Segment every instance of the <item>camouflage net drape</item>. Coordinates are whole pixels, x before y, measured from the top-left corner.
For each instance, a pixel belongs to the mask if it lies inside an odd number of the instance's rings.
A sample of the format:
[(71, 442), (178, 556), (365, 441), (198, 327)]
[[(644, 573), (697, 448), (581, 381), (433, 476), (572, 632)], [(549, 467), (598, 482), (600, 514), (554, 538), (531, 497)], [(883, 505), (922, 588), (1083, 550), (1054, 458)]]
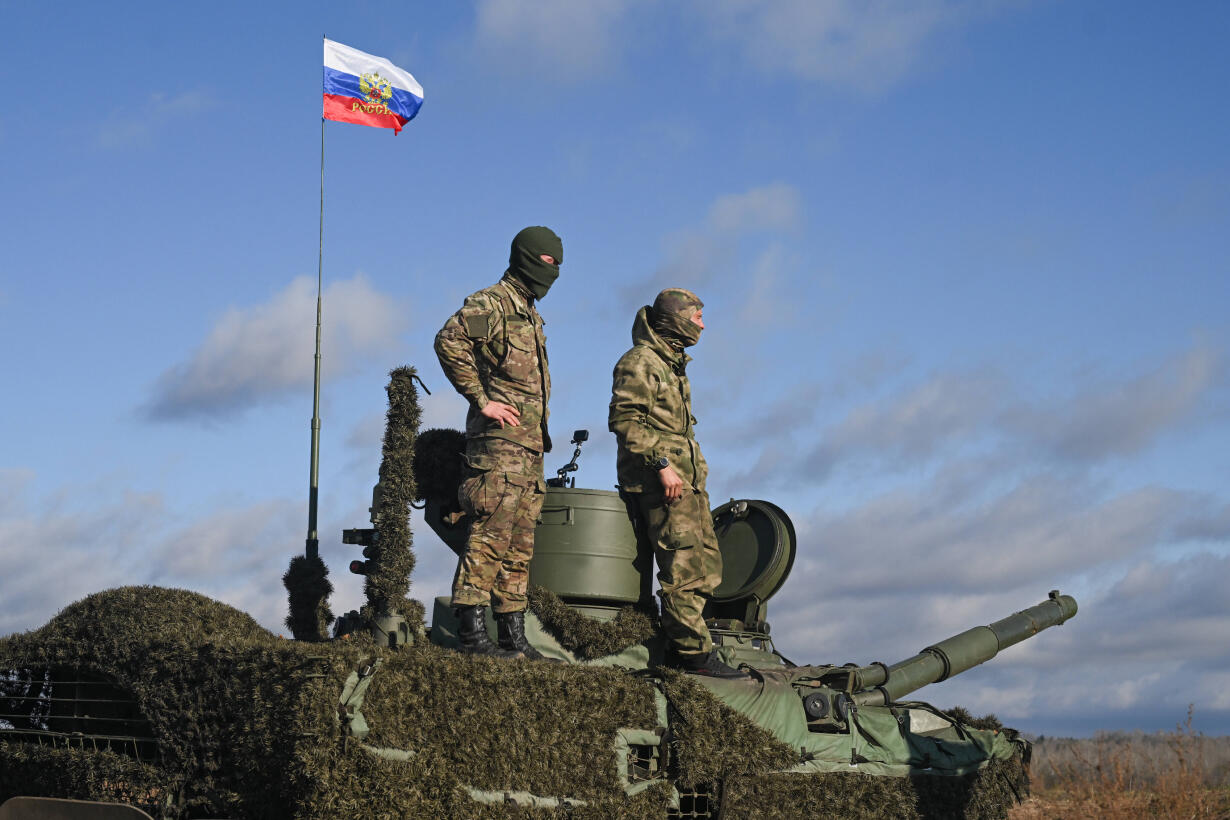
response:
[(465, 436), (461, 431), (449, 428), (433, 428), (421, 432), (416, 440), (413, 468), (418, 483), (416, 501), (429, 498), (455, 502), (462, 479), (462, 464), (465, 447)]
[(326, 640), (329, 635), (329, 629), (334, 617), (329, 604), (329, 597), (333, 590), (326, 565), (318, 556), (310, 558), (299, 554), (291, 559), (289, 567), (281, 580), (288, 593), (288, 615), (284, 622), (296, 640), (315, 642)]
[(388, 398), (387, 422), (379, 474), (380, 491), (375, 510), (376, 545), (370, 549), (370, 570), (365, 583), (365, 591), (372, 616), (385, 612), (399, 612), (406, 617), (413, 632), (422, 626), (422, 607), (407, 600), (409, 580), (415, 564), (409, 520), (409, 506), (417, 493), (414, 469), (414, 450), (421, 414), (413, 367), (404, 366), (392, 370), (387, 388)]
[[(0, 703), (13, 703), (24, 678), (13, 670), (84, 669), (106, 676), (132, 695), (146, 718), (159, 755), (146, 764), (117, 753), (0, 740), (0, 802), (19, 793), (139, 803), (156, 817), (301, 818), (388, 817), (667, 818), (669, 794), (662, 785), (628, 798), (617, 777), (613, 741), (618, 728), (652, 729), (657, 725), (653, 680), (617, 669), (476, 658), (426, 645), (381, 650), (361, 639), (309, 644), (276, 637), (239, 611), (193, 592), (147, 587), (127, 587), (93, 595), (68, 607), (42, 629), (0, 639)], [(671, 675), (661, 684), (669, 703), (670, 776), (677, 784), (703, 786), (720, 801), (727, 817), (1004, 818), (1012, 799), (1025, 788), (1021, 755), (963, 777), (878, 778), (855, 774), (793, 775), (772, 772), (799, 761), (797, 753), (719, 702), (687, 676)], [(345, 735), (336, 715), (346, 677), (380, 659), (361, 710), (371, 729), (363, 741)], [(587, 804), (551, 810), (474, 802), (468, 789), (578, 798)], [(377, 756), (372, 749), (394, 750), (402, 760)]]
[(633, 606), (624, 606), (611, 621), (604, 622), (585, 616), (568, 606), (550, 590), (538, 585), (531, 585), (528, 594), (530, 608), (544, 626), (563, 646), (579, 658), (588, 660), (614, 654), (649, 638), (654, 634), (657, 615)]

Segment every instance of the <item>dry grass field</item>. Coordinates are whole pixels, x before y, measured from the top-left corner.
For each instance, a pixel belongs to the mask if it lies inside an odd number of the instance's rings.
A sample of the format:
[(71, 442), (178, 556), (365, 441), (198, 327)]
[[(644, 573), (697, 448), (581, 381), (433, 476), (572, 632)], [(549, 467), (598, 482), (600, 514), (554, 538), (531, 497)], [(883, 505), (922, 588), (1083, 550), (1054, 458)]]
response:
[(1230, 820), (1230, 737), (1208, 738), (1192, 730), (1192, 712), (1190, 708), (1185, 722), (1173, 731), (1153, 734), (1106, 732), (1089, 739), (1041, 738), (1035, 741), (1032, 766), (1032, 798), (1009, 812), (1009, 820), (1053, 820), (1057, 818), (1107, 818), (1111, 820), (1216, 818)]

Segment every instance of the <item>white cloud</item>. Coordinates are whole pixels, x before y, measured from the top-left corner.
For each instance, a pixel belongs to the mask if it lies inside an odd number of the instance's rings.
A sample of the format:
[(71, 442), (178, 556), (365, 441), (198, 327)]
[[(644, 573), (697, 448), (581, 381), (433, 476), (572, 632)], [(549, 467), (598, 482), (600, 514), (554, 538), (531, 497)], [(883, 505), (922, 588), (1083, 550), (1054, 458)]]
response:
[(28, 485), (33, 481), (35, 475), (33, 470), (13, 468), (0, 468), (0, 516), (6, 516), (16, 510)]
[(801, 207), (801, 196), (794, 186), (780, 182), (750, 189), (744, 193), (720, 195), (711, 206), (707, 221), (714, 232), (741, 232), (775, 230), (780, 231), (795, 228), (799, 222)]
[[(815, 410), (788, 397), (755, 409), (756, 419), (731, 418), (728, 429), (738, 431), (768, 415), (778, 420), (756, 439), (763, 449), (788, 453), (786, 458), (760, 463), (754, 457), (739, 478), (742, 482), (821, 481), (838, 469), (851, 468), (883, 474), (900, 474), (977, 452), (1017, 466), (1089, 467), (1143, 452), (1183, 427), (1215, 424), (1227, 415), (1225, 396), (1230, 380), (1224, 352), (1198, 345), (1157, 364), (1137, 363), (1136, 371), (1113, 378), (1084, 376), (1084, 383), (1063, 388), (1047, 400), (1023, 397), (1026, 387), (998, 368), (930, 374), (918, 380), (894, 385), (890, 393), (865, 384), (854, 403), (833, 421), (818, 420)], [(1221, 510), (1205, 525), (1218, 530), (1218, 520), (1230, 517), (1230, 511)], [(744, 304), (755, 305), (762, 296), (753, 292)], [(750, 376), (734, 371), (730, 378), (745, 381)], [(1201, 523), (1192, 521), (1194, 539)], [(764, 271), (752, 280), (764, 284)]]
[[(212, 418), (234, 413), (259, 403), (273, 400), (312, 383), (315, 322), (315, 283), (311, 277), (299, 277), (264, 305), (228, 310), (187, 362), (173, 366), (159, 377), (145, 411), (153, 419)], [(392, 300), (372, 288), (363, 275), (328, 284), (323, 295), (322, 378), (352, 371), (366, 354), (390, 351), (404, 325), (404, 314)]]
[(638, 4), (638, 0), (587, 0), (583, 3), (572, 0), (480, 0), (477, 10), (477, 37), (479, 45), (487, 56), (504, 60), (510, 59), (542, 69), (555, 69), (554, 77), (558, 79), (575, 79), (607, 65), (616, 55), (620, 40), (620, 24), (630, 9)]
[(380, 451), (387, 424), (386, 414), (382, 412), (373, 412), (360, 419), (352, 428), (346, 439), (345, 443), (348, 448), (365, 452)]
[(1153, 443), (1160, 433), (1183, 421), (1213, 389), (1227, 384), (1227, 371), (1224, 354), (1208, 347), (1198, 346), (1164, 362), (1143, 374), (1119, 381), (1104, 380), (1081, 390), (1066, 400), (1049, 407), (1022, 406), (1009, 412), (1007, 422), (1060, 457), (1077, 460), (1089, 460), (1136, 453)]
[(459, 396), (445, 380), (440, 378), (440, 387), (429, 396), (420, 397), (422, 412), (420, 429), (445, 428), (459, 429), (464, 426), (468, 405), (466, 401)]
[[(1017, 584), (1033, 579), (1042, 586), (1051, 578), (1072, 574), (1099, 564), (1124, 559), (1165, 542), (1175, 523), (1185, 519), (1195, 501), (1181, 493), (1145, 488), (1102, 500), (1094, 489), (1077, 482), (1038, 476), (1022, 480), (1006, 491), (982, 500), (980, 483), (973, 483), (956, 499), (942, 481), (918, 491), (899, 491), (873, 500), (855, 510), (827, 515), (815, 525), (835, 553), (845, 556), (846, 578), (851, 585), (881, 591), (901, 585), (894, 567), (916, 555), (928, 557), (910, 573), (908, 585), (915, 590), (924, 587), (970, 592), (992, 585)], [(876, 558), (894, 554), (898, 558), (885, 566)]]
[(280, 581), (291, 557), (303, 549), (304, 537), (304, 502), (284, 499), (266, 499), (242, 507), (214, 509), (189, 525), (149, 542), (145, 549), (148, 583), (164, 586), (188, 588), (217, 599), (248, 613), (261, 623), (276, 632), (285, 632), (281, 625), (286, 613), (286, 592)]
[(649, 299), (643, 294), (652, 294), (662, 287), (673, 286), (698, 287), (722, 269), (723, 265), (728, 264), (730, 255), (729, 238), (715, 235), (706, 231), (690, 229), (682, 232), (671, 240), (666, 260), (654, 275), (653, 280), (656, 287), (648, 288), (642, 285), (635, 286), (635, 300), (638, 304)]
[[(194, 589), (245, 611), (276, 632), (286, 613), (286, 595), (280, 580), (292, 555), (303, 549), (303, 502), (272, 498), (241, 506), (209, 510), (184, 525), (159, 493), (115, 490), (112, 478), (102, 478), (90, 485), (63, 487), (52, 493), (33, 498), (29, 488), (10, 496), (0, 508), (0, 562), (6, 569), (0, 576), (0, 635), (41, 626), (63, 607), (95, 592), (123, 585), (146, 584)], [(33, 475), (25, 471), (0, 471), (0, 490), (11, 490), (29, 482)]]
[(705, 22), (706, 34), (762, 71), (793, 76), (834, 86), (873, 90), (892, 84), (923, 59), (938, 32), (968, 23), (976, 17), (1012, 3), (959, 0), (696, 0), (691, 8)]
[[(0, 562), (6, 569), (0, 576), (0, 634), (36, 627), (72, 601), (97, 590), (127, 583), (143, 583), (148, 576), (140, 557), (143, 538), (158, 532), (166, 517), (159, 494), (125, 492), (101, 504), (77, 505), (78, 499), (95, 499), (107, 490), (103, 486), (67, 488), (41, 501), (37, 508), (31, 508), (24, 494), (11, 498), (0, 511)], [(19, 477), (22, 482), (33, 476)]]
[(739, 322), (741, 327), (757, 327), (787, 322), (793, 317), (799, 306), (780, 297), (779, 287), (782, 282), (782, 271), (786, 264), (786, 253), (780, 245), (774, 243), (764, 250), (750, 268), (748, 293), (739, 312)]
[(171, 127), (181, 120), (209, 110), (218, 105), (209, 93), (201, 90), (192, 90), (168, 96), (165, 92), (153, 92), (139, 107), (114, 110), (99, 127), (97, 133), (99, 144), (105, 148), (121, 148), (145, 142), (157, 132)]
[(925, 381), (906, 390), (889, 402), (873, 401), (855, 408), (824, 435), (825, 447), (837, 450), (874, 449), (886, 453), (899, 453), (912, 458), (926, 457), (955, 437), (976, 434), (998, 404), (1002, 386), (995, 377), (983, 374), (946, 374), (932, 376)]
[(744, 319), (762, 318), (777, 304), (775, 287), (779, 280), (776, 266), (785, 263), (787, 250), (771, 240), (753, 263), (754, 274), (747, 281), (733, 282), (728, 279), (738, 276), (741, 241), (757, 234), (773, 235), (792, 230), (799, 224), (803, 200), (797, 188), (787, 183), (777, 182), (717, 196), (699, 223), (680, 230), (667, 240), (664, 262), (648, 278), (625, 286), (621, 293), (621, 313), (633, 310), (652, 299), (653, 294), (666, 287), (683, 287), (699, 290), (707, 286), (744, 291), (745, 295), (741, 302), (746, 308)]
[(242, 577), (263, 565), (271, 552), (267, 546), (281, 542), (289, 546), (295, 542), (290, 535), (298, 531), (303, 503), (278, 500), (268, 500), (240, 508), (218, 510), (208, 517), (169, 535), (158, 544), (151, 559), (156, 568), (152, 574), (159, 584), (193, 586), (203, 581), (215, 581), (220, 577)]
[[(897, 81), (938, 49), (937, 36), (1023, 2), (1019, 0), (695, 0), (684, 7), (682, 32), (672, 31), (671, 16), (644, 0), (479, 0), (476, 19), (476, 41), (483, 54), (497, 62), (536, 67), (557, 81), (575, 81), (608, 67), (645, 40), (665, 48), (678, 49), (678, 36), (697, 42), (699, 52), (726, 63), (744, 64), (764, 73), (780, 74), (837, 87), (874, 91)], [(633, 16), (639, 8), (655, 8), (656, 17), (638, 26)]]

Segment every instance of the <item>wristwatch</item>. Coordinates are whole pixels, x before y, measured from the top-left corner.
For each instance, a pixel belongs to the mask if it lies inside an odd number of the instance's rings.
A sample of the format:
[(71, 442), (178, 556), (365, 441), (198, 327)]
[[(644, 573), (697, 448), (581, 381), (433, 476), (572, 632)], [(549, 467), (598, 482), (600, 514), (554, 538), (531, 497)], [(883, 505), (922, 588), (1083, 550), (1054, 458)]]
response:
[(652, 465), (659, 471), (663, 470), (670, 466), (670, 463), (666, 457), (659, 457)]

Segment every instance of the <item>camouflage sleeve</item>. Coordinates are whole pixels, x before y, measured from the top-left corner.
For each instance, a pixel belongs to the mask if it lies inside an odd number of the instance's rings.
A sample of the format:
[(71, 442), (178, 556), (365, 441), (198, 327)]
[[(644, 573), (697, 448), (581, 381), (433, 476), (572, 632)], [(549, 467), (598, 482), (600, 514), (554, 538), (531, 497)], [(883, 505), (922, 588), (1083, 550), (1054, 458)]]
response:
[(444, 373), (458, 392), (481, 410), (489, 401), (482, 383), (478, 367), (479, 347), (493, 336), (497, 329), (495, 325), (500, 319), (500, 314), (493, 300), (482, 292), (469, 296), (460, 310), (448, 319), (435, 338), (434, 348)]
[(656, 391), (658, 378), (643, 357), (625, 356), (616, 365), (613, 375), (612, 397), (609, 408), (608, 427), (617, 437), (620, 446), (634, 454), (643, 457), (646, 465), (650, 466), (664, 453), (659, 452), (662, 434), (646, 422), (651, 409), (650, 404)]

